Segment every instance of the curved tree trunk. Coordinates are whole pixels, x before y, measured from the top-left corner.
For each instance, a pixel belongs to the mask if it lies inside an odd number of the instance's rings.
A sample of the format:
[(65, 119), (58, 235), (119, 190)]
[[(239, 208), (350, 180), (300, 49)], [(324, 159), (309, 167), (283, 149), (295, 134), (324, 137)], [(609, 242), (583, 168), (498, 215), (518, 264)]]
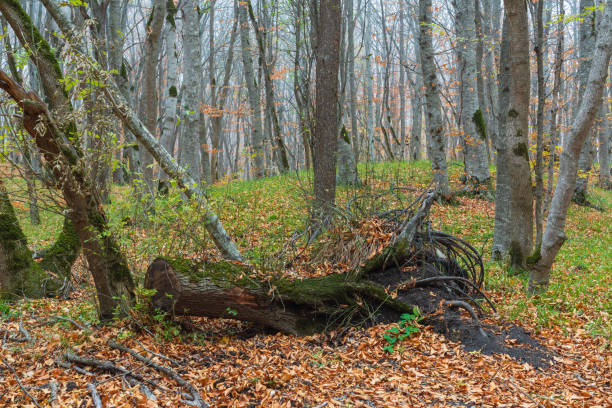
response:
[[(82, 158), (76, 124), (71, 120), (67, 120), (61, 115), (72, 112), (71, 102), (63, 85), (63, 77), (57, 60), (49, 45), (42, 37), (18, 2), (10, 0), (1, 0), (0, 11), (12, 27), (20, 42), (32, 50), (30, 57), (36, 66), (51, 109), (62, 117), (62, 121), (56, 121), (46, 105), (35, 93), (27, 91), (2, 71), (0, 71), (0, 87), (12, 97), (23, 111), (23, 124), (44, 156), (46, 163), (54, 163), (52, 171), (65, 200), (70, 209), (69, 216), (81, 241), (86, 258), (95, 283), (98, 297), (100, 318), (106, 320), (113, 318), (116, 307), (130, 303), (133, 297), (133, 283), (126, 259), (121, 252), (115, 239), (109, 232), (106, 217), (102, 209), (100, 198), (96, 193), (89, 177), (83, 170)], [(46, 124), (41, 132), (40, 123)]]

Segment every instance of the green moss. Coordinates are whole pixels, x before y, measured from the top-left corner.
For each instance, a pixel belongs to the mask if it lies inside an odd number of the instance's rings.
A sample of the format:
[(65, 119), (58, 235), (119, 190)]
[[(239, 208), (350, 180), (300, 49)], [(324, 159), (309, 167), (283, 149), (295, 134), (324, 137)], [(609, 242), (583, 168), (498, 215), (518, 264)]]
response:
[(285, 296), (289, 299), (298, 304), (307, 304), (312, 305), (321, 304), (329, 300), (333, 300), (339, 303), (352, 303), (355, 301), (350, 296), (351, 291), (349, 287), (346, 283), (347, 276), (343, 274), (333, 274), (328, 276), (298, 280), (292, 280), (282, 279), (274, 280), (273, 284), (277, 289), (280, 294)]
[(122, 62), (120, 70), (120, 74), (123, 79), (128, 80), (127, 68), (125, 63), (123, 62)]
[(155, 5), (152, 6), (151, 12), (147, 20), (146, 24), (147, 30), (149, 29), (150, 25), (152, 22), (155, 12)]
[(523, 157), (528, 163), (529, 161), (529, 156), (527, 146), (524, 142), (520, 142), (512, 150), (515, 155)]
[(257, 288), (261, 285), (248, 277), (248, 273), (251, 271), (249, 267), (229, 261), (209, 262), (196, 261), (191, 259), (162, 257), (165, 261), (169, 263), (173, 270), (180, 275), (187, 276), (191, 282), (197, 282), (205, 278), (210, 280), (219, 287), (226, 288), (234, 286), (239, 286), (251, 289)]
[(481, 109), (479, 109), (474, 112), (472, 119), (476, 127), (476, 129), (481, 138), (481, 139), (485, 140), (487, 138), (486, 123)]
[(69, 218), (64, 219), (63, 229), (52, 246), (47, 250), (40, 266), (44, 270), (50, 271), (57, 275), (64, 276), (70, 276), (70, 270), (79, 253), (81, 245), (79, 238), (73, 225)]
[[(17, 14), (18, 22), (23, 28), (23, 34), (28, 42), (27, 46), (38, 54), (41, 59), (46, 61), (51, 64), (53, 70), (58, 81), (63, 78), (62, 72), (56, 56), (49, 45), (32, 22), (29, 16), (22, 7), (18, 0), (5, 0), (4, 2)], [(65, 88), (61, 87), (67, 99), (68, 98), (68, 94)]]
[(167, 0), (166, 7), (166, 13), (167, 11), (166, 18), (167, 22), (175, 29), (176, 29), (175, 16), (177, 12), (177, 9), (175, 5), (173, 0)]
[(18, 222), (13, 208), (5, 190), (0, 187), (0, 251), (3, 255), (4, 268), (6, 269), (6, 275), (0, 281), (3, 285), (0, 289), (0, 298), (11, 298), (18, 295), (24, 295), (30, 297), (39, 297), (44, 295), (43, 291), (43, 287), (41, 283), (44, 276), (39, 266), (32, 261), (32, 255), (27, 246), (27, 240)]
[(178, 94), (177, 92), (177, 88), (173, 85), (169, 87), (168, 93), (170, 97), (174, 97), (176, 98)]
[(107, 270), (111, 271), (111, 277), (114, 284), (125, 283), (128, 288), (133, 288), (134, 286), (130, 270), (127, 264), (127, 260), (119, 248), (114, 236), (108, 229), (107, 221), (104, 214), (95, 203), (89, 203), (88, 215), (89, 223), (97, 235), (100, 244), (102, 248), (102, 256), (107, 265)]
[(340, 137), (348, 144), (350, 144), (350, 139), (348, 135), (348, 133), (345, 126), (343, 124), (341, 131)]
[(539, 244), (534, 250), (532, 254), (531, 255), (526, 257), (526, 264), (529, 265), (534, 265), (538, 263), (541, 258), (541, 244)]

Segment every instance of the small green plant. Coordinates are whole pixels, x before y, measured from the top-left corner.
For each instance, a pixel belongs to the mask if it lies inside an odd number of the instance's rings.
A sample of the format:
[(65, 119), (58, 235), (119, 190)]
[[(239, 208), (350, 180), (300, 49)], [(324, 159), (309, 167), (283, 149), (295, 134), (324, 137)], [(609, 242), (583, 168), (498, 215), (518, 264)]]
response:
[(396, 327), (389, 328), (383, 336), (387, 344), (383, 349), (387, 351), (389, 354), (393, 354), (395, 350), (395, 346), (400, 342), (414, 333), (418, 332), (420, 329), (416, 325), (421, 319), (420, 311), (416, 305), (413, 309), (413, 313), (405, 313), (401, 315)]

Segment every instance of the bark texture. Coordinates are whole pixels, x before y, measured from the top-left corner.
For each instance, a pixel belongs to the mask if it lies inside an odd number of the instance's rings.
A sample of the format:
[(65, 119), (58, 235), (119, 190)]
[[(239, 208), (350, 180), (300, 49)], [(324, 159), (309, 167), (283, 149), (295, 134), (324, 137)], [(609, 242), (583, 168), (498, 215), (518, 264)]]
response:
[(315, 207), (322, 209), (334, 203), (336, 184), (336, 158), (338, 127), (338, 85), (340, 33), (342, 9), (340, 0), (321, 0), (317, 24), (317, 35), (315, 52), (316, 58), (316, 100), (315, 129), (313, 137), (313, 156)]
[(478, 191), (488, 188), (490, 178), (486, 145), (486, 125), (482, 109), (478, 102), (478, 85), (477, 80), (479, 73), (476, 54), (477, 35), (475, 25), (475, 2), (471, 0), (457, 0), (456, 7), (457, 34), (460, 38), (461, 56), (461, 88), (462, 104), (461, 120), (464, 133), (463, 146), (467, 181)]
[(426, 120), (428, 132), (431, 139), (431, 146), (430, 153), (432, 161), (433, 178), (439, 193), (444, 197), (448, 197), (450, 193), (448, 181), (446, 157), (444, 128), (439, 90), (439, 82), (436, 74), (431, 32), (432, 16), (432, 4), (431, 0), (419, 0), (419, 16), (420, 32), (419, 39), (422, 75), (425, 86), (426, 110)]
[(507, 158), (508, 166), (504, 168), (509, 171), (510, 200), (509, 207), (509, 224), (504, 227), (509, 234), (509, 247), (510, 265), (515, 268), (526, 268), (526, 257), (531, 254), (533, 242), (533, 197), (529, 154), (528, 150), (530, 79), (529, 56), (529, 43), (527, 5), (523, 2), (506, 1), (505, 4), (508, 21), (510, 49), (510, 73), (511, 81), (510, 104), (506, 112), (505, 142), (507, 147)]
[(610, 57), (612, 53), (612, 0), (607, 0), (603, 17), (598, 30), (598, 36), (586, 87), (577, 113), (564, 143), (558, 179), (554, 195), (551, 203), (541, 246), (531, 261), (533, 265), (529, 277), (529, 291), (533, 293), (547, 289), (550, 277), (550, 273), (555, 257), (566, 239), (564, 231), (567, 214), (576, 183), (578, 172), (578, 158), (600, 106), (603, 90), (608, 73)]
[(183, 40), (183, 47), (184, 53), (183, 64), (184, 68), (183, 79), (182, 114), (183, 131), (179, 144), (181, 152), (180, 157), (182, 167), (186, 168), (190, 176), (196, 183), (200, 183), (201, 156), (200, 158), (199, 115), (201, 102), (200, 98), (201, 94), (202, 70), (199, 19), (199, 9), (195, 0), (185, 0), (182, 6)]

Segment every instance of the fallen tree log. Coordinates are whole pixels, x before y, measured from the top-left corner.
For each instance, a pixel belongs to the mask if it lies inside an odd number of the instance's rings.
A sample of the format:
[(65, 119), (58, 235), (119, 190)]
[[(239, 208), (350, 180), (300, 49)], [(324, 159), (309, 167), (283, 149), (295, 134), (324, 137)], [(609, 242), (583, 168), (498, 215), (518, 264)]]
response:
[[(175, 315), (187, 315), (237, 319), (252, 322), (291, 334), (306, 335), (348, 325), (380, 321), (380, 315), (396, 321), (402, 313), (412, 312), (416, 305), (427, 313), (435, 312), (442, 304), (441, 300), (472, 300), (483, 296), (480, 290), (484, 269), (478, 252), (466, 242), (446, 234), (428, 230), (424, 221), (434, 199), (433, 193), (421, 197), (421, 206), (402, 226), (394, 240), (379, 254), (368, 260), (360, 267), (350, 272), (306, 279), (289, 279), (281, 277), (265, 279), (258, 278), (250, 266), (231, 261), (201, 262), (178, 258), (158, 258), (148, 268), (145, 279), (145, 288), (156, 290), (150, 301), (152, 306)], [(460, 279), (430, 279), (437, 276), (454, 276)]]

